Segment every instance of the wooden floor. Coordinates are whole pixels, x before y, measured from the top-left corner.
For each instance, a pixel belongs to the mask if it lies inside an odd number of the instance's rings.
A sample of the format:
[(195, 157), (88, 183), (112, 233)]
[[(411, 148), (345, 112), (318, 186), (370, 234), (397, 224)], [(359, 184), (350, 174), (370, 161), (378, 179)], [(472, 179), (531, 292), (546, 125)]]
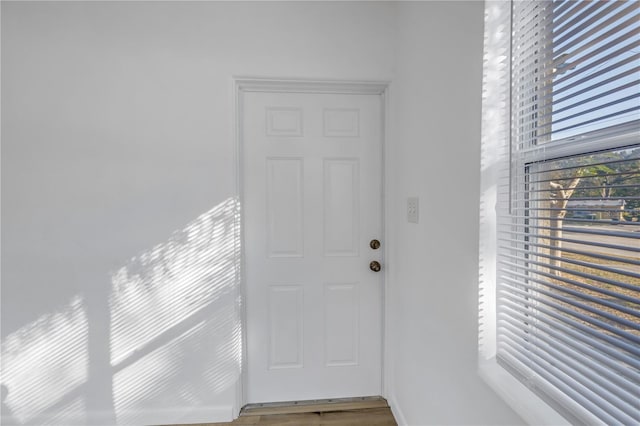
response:
[(251, 407), (245, 407), (240, 417), (233, 422), (200, 424), (191, 426), (261, 426), (265, 425), (274, 426), (278, 425), (289, 426), (398, 426), (390, 409), (383, 398), (374, 400), (369, 399), (358, 403), (348, 402), (341, 402), (329, 404), (301, 404), (293, 405), (261, 407), (261, 403)]
[(190, 426), (246, 426), (250, 425), (255, 426), (276, 426), (280, 425), (287, 426), (398, 426), (389, 407), (383, 408), (365, 408), (357, 410), (337, 411), (323, 411), (311, 413), (269, 414), (241, 416), (231, 422), (225, 423), (204, 423)]
[(252, 415), (242, 416), (230, 423), (214, 423), (210, 425), (222, 426), (255, 425), (260, 426), (265, 425), (274, 426), (278, 425), (305, 426), (398, 426), (392, 414), (390, 408), (385, 408), (373, 408), (343, 411), (312, 412), (306, 413), (279, 414), (263, 415)]

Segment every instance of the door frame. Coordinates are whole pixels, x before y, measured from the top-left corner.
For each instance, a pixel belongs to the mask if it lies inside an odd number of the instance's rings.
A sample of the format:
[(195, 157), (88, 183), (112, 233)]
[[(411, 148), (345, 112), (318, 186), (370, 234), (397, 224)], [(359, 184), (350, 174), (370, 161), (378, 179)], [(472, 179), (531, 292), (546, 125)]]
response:
[[(243, 94), (247, 92), (322, 94), (346, 94), (380, 96), (381, 114), (380, 120), (381, 130), (381, 225), (384, 244), (381, 248), (381, 258), (383, 265), (388, 257), (386, 247), (388, 240), (386, 221), (389, 207), (386, 200), (387, 177), (385, 172), (387, 163), (386, 152), (386, 142), (388, 135), (388, 96), (390, 81), (354, 80), (326, 80), (249, 77), (233, 77), (233, 122), (235, 149), (235, 191), (240, 206), (240, 267), (238, 281), (239, 289), (238, 293), (240, 304), (242, 358), (236, 396), (235, 417), (239, 415), (240, 410), (247, 402), (248, 377), (247, 372), (248, 359), (247, 352), (247, 321), (245, 268), (246, 262), (245, 251), (244, 212), (242, 207), (244, 203), (243, 185), (244, 181), (243, 118)], [(386, 378), (387, 344), (387, 298), (388, 268), (383, 268), (381, 303), (381, 363), (380, 370), (382, 397), (389, 391)]]

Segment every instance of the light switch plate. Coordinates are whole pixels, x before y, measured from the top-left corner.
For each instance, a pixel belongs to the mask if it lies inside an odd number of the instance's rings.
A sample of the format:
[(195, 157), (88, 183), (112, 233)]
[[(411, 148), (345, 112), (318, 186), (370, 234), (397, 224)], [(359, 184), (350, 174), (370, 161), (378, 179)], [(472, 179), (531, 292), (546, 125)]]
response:
[(407, 219), (409, 223), (419, 223), (419, 197), (409, 197), (407, 200)]

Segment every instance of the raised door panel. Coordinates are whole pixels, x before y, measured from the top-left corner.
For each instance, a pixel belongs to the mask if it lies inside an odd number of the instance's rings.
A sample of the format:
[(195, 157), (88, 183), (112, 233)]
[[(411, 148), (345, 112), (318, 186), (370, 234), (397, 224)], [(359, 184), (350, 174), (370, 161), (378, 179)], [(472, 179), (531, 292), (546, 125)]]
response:
[(266, 195), (267, 249), (268, 257), (303, 257), (304, 231), (303, 204), (304, 206), (303, 159), (299, 158), (267, 158)]
[(303, 368), (303, 343), (304, 337), (303, 314), (303, 286), (284, 286), (270, 286), (268, 299), (269, 345), (269, 357), (268, 368), (272, 369), (283, 368)]
[(325, 284), (324, 301), (325, 327), (325, 365), (329, 367), (352, 366), (358, 365), (359, 341), (359, 287), (357, 283), (348, 283), (346, 284)]
[(324, 176), (323, 195), (324, 217), (323, 221), (324, 235), (324, 256), (357, 256), (359, 252), (359, 219), (360, 211), (359, 206), (360, 200), (359, 187), (359, 160), (353, 158), (343, 159), (325, 159), (323, 171)]

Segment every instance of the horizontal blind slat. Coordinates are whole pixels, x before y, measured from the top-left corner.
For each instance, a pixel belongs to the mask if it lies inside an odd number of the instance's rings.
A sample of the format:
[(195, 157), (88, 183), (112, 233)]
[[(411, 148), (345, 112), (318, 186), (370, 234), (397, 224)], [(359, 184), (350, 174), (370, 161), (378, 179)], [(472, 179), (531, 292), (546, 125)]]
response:
[[(566, 22), (570, 19), (575, 17), (579, 13), (586, 7), (589, 6), (589, 2), (561, 2), (557, 3), (554, 3), (551, 8), (553, 15), (553, 26), (558, 29), (563, 27)], [(570, 6), (574, 6), (571, 9)]]
[[(620, 327), (610, 326), (610, 322), (614, 322), (626, 327), (621, 337), (629, 338), (631, 336), (636, 337), (630, 329), (639, 330), (637, 323), (588, 304), (582, 303), (583, 300), (587, 302), (594, 301), (598, 304), (604, 306), (609, 306), (622, 313), (634, 312), (632, 309), (627, 309), (621, 305), (613, 303), (606, 303), (607, 301), (603, 299), (597, 300), (597, 298), (584, 295), (573, 298), (564, 296), (557, 292), (545, 290), (544, 287), (548, 287), (554, 289), (574, 295), (578, 292), (548, 283), (542, 280), (538, 280), (533, 277), (527, 279), (528, 284), (524, 284), (520, 281), (506, 276), (515, 274), (502, 273), (499, 278), (505, 283), (518, 286), (526, 291), (530, 290), (566, 304), (583, 311), (598, 315), (610, 321), (601, 321), (593, 324), (605, 328), (602, 324), (607, 324), (607, 330), (620, 330)], [(568, 313), (581, 313), (572, 308), (566, 308)], [(637, 312), (631, 314), (637, 317)], [(542, 285), (530, 284), (532, 283), (538, 283)]]
[[(582, 41), (586, 41), (593, 34), (591, 33), (587, 34), (586, 37), (581, 38), (570, 44), (568, 44), (563, 47), (555, 47), (556, 56), (561, 56), (566, 54), (565, 59), (569, 59), (574, 56), (590, 48), (619, 33), (633, 25), (637, 25), (638, 21), (636, 17), (631, 16), (619, 23), (618, 21), (617, 25), (593, 38), (578, 48), (574, 46)], [(626, 34), (631, 34), (635, 33), (635, 30), (631, 30)]]
[[(501, 229), (507, 225), (498, 225), (498, 236), (505, 235), (512, 235), (527, 238), (538, 238), (556, 241), (562, 241), (583, 246), (597, 247), (600, 248), (616, 250), (627, 251), (634, 253), (636, 252), (640, 253), (640, 249), (630, 248), (627, 246), (622, 246), (614, 244), (595, 241), (591, 241), (562, 237), (558, 237), (532, 233), (527, 230), (531, 225), (514, 225), (507, 229)], [(559, 228), (543, 227), (539, 227), (537, 228), (552, 229), (557, 229)], [(524, 228), (524, 230), (515, 230), (510, 228)], [(509, 247), (503, 247), (507, 249)], [(618, 260), (622, 262), (623, 260)]]
[[(554, 30), (553, 34), (554, 38), (554, 44), (560, 46), (564, 43), (570, 40), (574, 43), (574, 36), (579, 33), (590, 35), (605, 28), (613, 23), (618, 22), (625, 17), (631, 15), (638, 9), (637, 5), (632, 5), (627, 8), (619, 11), (605, 20), (594, 26), (591, 26), (602, 18), (614, 11), (624, 6), (624, 2), (619, 2), (594, 2), (606, 7), (601, 7), (598, 13), (585, 19), (576, 19), (579, 21), (578, 25), (574, 25), (567, 31), (558, 31)], [(595, 10), (591, 9), (586, 15)], [(589, 31), (584, 30), (589, 29)]]
[[(544, 262), (538, 261), (531, 259), (524, 259), (518, 256), (501, 252), (500, 255), (500, 262), (507, 262), (507, 259), (518, 260), (527, 264), (528, 265), (535, 265), (550, 269), (551, 270), (559, 272), (566, 273), (612, 286), (622, 289), (625, 289), (633, 291), (637, 291), (637, 286), (632, 285), (625, 282), (611, 279), (600, 276), (578, 271)], [(523, 266), (522, 268), (533, 272), (534, 270)]]
[[(538, 318), (539, 320), (534, 327), (527, 329), (532, 335), (543, 339), (557, 350), (571, 356), (582, 363), (584, 368), (591, 369), (609, 380), (613, 386), (621, 388), (625, 391), (625, 397), (630, 403), (638, 400), (635, 394), (637, 381), (640, 380), (640, 374), (630, 369), (622, 369), (619, 364), (611, 362), (610, 358), (582, 343), (578, 340), (571, 339), (571, 335), (559, 332), (554, 322)], [(531, 320), (523, 312), (510, 306), (505, 306), (498, 315), (498, 319), (515, 327), (514, 323), (523, 324)], [(594, 358), (599, 363), (593, 363)], [(549, 336), (548, 340), (545, 336)]]
[[(499, 230), (503, 226), (508, 226), (507, 231), (513, 228), (522, 228), (546, 230), (557, 231), (564, 231), (579, 234), (606, 237), (614, 237), (628, 239), (629, 243), (626, 245), (605, 245), (602, 247), (609, 247), (624, 251), (635, 252), (640, 252), (640, 248), (636, 243), (638, 236), (636, 232), (601, 231), (597, 231), (579, 228), (538, 225), (531, 223), (515, 223), (508, 225), (499, 225)], [(540, 218), (537, 219), (531, 215), (528, 220), (548, 221), (548, 217)], [(548, 238), (543, 234), (535, 234), (535, 236), (542, 238)], [(547, 209), (538, 209), (532, 211), (549, 210)]]
[(604, 366), (612, 371), (616, 372), (617, 376), (621, 378), (626, 378), (635, 387), (640, 380), (640, 370), (634, 368), (633, 364), (626, 361), (633, 360), (633, 358), (619, 351), (617, 347), (613, 346), (577, 329), (541, 312), (528, 312), (523, 310), (523, 305), (516, 302), (519, 299), (514, 295), (514, 300), (507, 298), (502, 298), (498, 313), (498, 317), (506, 309), (522, 313), (526, 317), (535, 319), (536, 325), (540, 323), (544, 324), (543, 327), (554, 330), (558, 341), (564, 344), (568, 345), (592, 358), (596, 359)]
[[(607, 401), (590, 391), (553, 365), (546, 363), (534, 352), (528, 350), (527, 355), (534, 359), (523, 356), (524, 350), (516, 350), (508, 352), (513, 356), (533, 370), (541, 377), (545, 380), (561, 390), (573, 399), (579, 401), (580, 404), (586, 407), (600, 418), (610, 424), (632, 424), (638, 421), (626, 413), (621, 412), (610, 405)], [(513, 346), (516, 343), (512, 341), (508, 343)], [(580, 389), (581, 393), (576, 391), (576, 387)], [(585, 397), (585, 394), (590, 395), (591, 398)], [(501, 337), (506, 338), (503, 334)]]
[[(559, 249), (563, 252), (571, 253), (589, 257), (598, 259), (623, 263), (640, 266), (640, 258), (636, 259), (612, 256), (606, 254), (575, 249), (573, 248), (562, 247)], [(546, 249), (556, 249), (558, 247), (530, 241), (524, 241), (512, 238), (497, 237), (497, 240), (502, 243), (509, 244), (519, 244), (538, 247)]]
[[(639, 93), (636, 92), (623, 97), (618, 97), (608, 102), (600, 103), (593, 107), (580, 109), (576, 112), (570, 115), (564, 116), (561, 118), (548, 120), (545, 124), (531, 127), (534, 130), (541, 130), (549, 127), (549, 125), (554, 125), (586, 115), (624, 103), (634, 103), (632, 101), (640, 97)], [(637, 106), (632, 105), (628, 108), (623, 109), (614, 113), (604, 115), (592, 120), (597, 121), (624, 114), (630, 111), (638, 110)], [(540, 114), (536, 116), (535, 120), (531, 119), (530, 123), (541, 121), (545, 118), (552, 117), (557, 114), (563, 112), (559, 109), (544, 114)], [(573, 109), (583, 105), (594, 100), (603, 98), (602, 93), (589, 100), (581, 99), (578, 103), (571, 105), (569, 109)], [(626, 88), (638, 86), (639, 82), (631, 82)], [(585, 120), (573, 127), (583, 125), (592, 121)], [(541, 135), (549, 134), (553, 132), (546, 132)], [(553, 131), (561, 131), (562, 129)]]
[[(623, 275), (628, 277), (640, 279), (640, 273), (631, 270), (619, 269), (605, 265), (596, 264), (575, 259), (559, 256), (544, 252), (532, 252), (531, 247), (533, 244), (524, 243), (525, 247), (509, 247), (509, 250), (517, 253), (528, 254), (537, 258), (540, 258), (562, 262), (572, 265), (582, 266), (596, 270), (605, 272), (609, 272), (616, 275)], [(550, 246), (550, 250), (554, 252), (556, 251), (561, 252), (563, 251), (561, 246), (557, 247)], [(513, 258), (521, 260), (524, 258), (514, 253)], [(542, 261), (541, 265), (546, 266), (549, 264)], [(640, 286), (638, 290), (640, 292)]]
[[(524, 288), (528, 288), (534, 290), (543, 286), (567, 293), (581, 299), (606, 306), (616, 310), (636, 317), (640, 317), (640, 311), (628, 307), (619, 303), (612, 302), (606, 299), (595, 297), (560, 285), (549, 283), (551, 282), (535, 277), (538, 275), (552, 279), (556, 279), (555, 275), (542, 271), (532, 271), (531, 275), (524, 273), (520, 273), (516, 272), (512, 269), (503, 269), (500, 269), (500, 276), (514, 284), (520, 283)], [(596, 287), (581, 283), (575, 280), (565, 279), (557, 276), (557, 280), (567, 284), (571, 284), (581, 288), (603, 294), (625, 302), (636, 304), (640, 304), (640, 299), (631, 297), (609, 290), (601, 290)], [(506, 274), (516, 278), (520, 278), (525, 281), (518, 281), (514, 279), (510, 279), (504, 275)], [(505, 266), (511, 266), (516, 269), (514, 264), (506, 263)], [(540, 285), (526, 284), (532, 282), (536, 283)]]
[[(613, 159), (606, 161), (601, 161), (593, 162), (597, 165), (601, 165), (608, 166), (623, 163), (628, 163), (634, 161), (636, 161), (640, 158), (632, 158), (630, 159)], [(553, 169), (556, 171), (578, 170), (585, 167), (581, 165), (570, 166), (568, 165)], [(541, 174), (547, 174), (550, 170), (530, 170), (526, 175), (535, 176)], [(629, 144), (623, 147), (629, 149), (640, 148), (640, 145), (637, 145), (637, 139), (635, 144)], [(635, 125), (640, 127), (640, 121)], [(544, 163), (544, 160), (542, 160), (537, 163)], [(636, 132), (638, 132), (638, 127), (636, 127)], [(639, 134), (636, 136), (640, 136), (640, 132)]]
[(622, 340), (600, 332), (566, 315), (560, 311), (553, 310), (541, 305), (532, 305), (531, 300), (526, 299), (532, 299), (529, 294), (519, 291), (511, 287), (505, 290), (503, 285), (498, 285), (498, 301), (502, 297), (512, 298), (522, 303), (530, 309), (529, 314), (535, 318), (542, 314), (560, 321), (567, 325), (579, 330), (584, 333), (592, 337), (617, 349), (619, 352), (611, 351), (608, 354), (636, 369), (640, 369), (640, 359), (637, 354), (633, 354), (634, 348)]
[[(577, 97), (594, 90), (594, 88), (603, 86), (621, 81), (630, 76), (636, 76), (640, 70), (640, 66), (636, 65), (640, 59), (640, 54), (634, 54), (629, 56), (603, 68), (596, 68), (593, 73), (571, 82), (565, 86), (534, 96), (530, 96), (531, 100), (527, 102), (522, 102), (522, 108), (516, 110), (516, 114), (525, 116), (518, 119), (524, 124), (535, 121), (532, 114), (527, 114), (528, 109), (542, 102), (546, 102), (553, 107), (553, 97), (575, 88), (583, 86), (581, 89), (570, 92), (562, 98), (557, 98), (557, 103), (564, 102)], [(586, 83), (597, 81), (598, 86), (590, 85), (584, 86)], [(619, 71), (618, 74), (611, 75), (614, 71)], [(599, 77), (606, 76), (602, 78)]]
[[(566, 354), (566, 350), (559, 350), (553, 345), (541, 334), (533, 334), (535, 344), (533, 350), (539, 358), (552, 365), (572, 379), (567, 384), (580, 383), (583, 387), (580, 393), (586, 398), (596, 403), (604, 401), (611, 402), (619, 410), (617, 417), (623, 413), (627, 416), (636, 411), (637, 395), (632, 395), (611, 382), (609, 378), (610, 372), (601, 375), (575, 361), (575, 359)], [(514, 342), (523, 347), (529, 346), (527, 340), (531, 335), (514, 326), (510, 320), (501, 321), (501, 325)], [(582, 359), (589, 364), (587, 357)]]
[[(543, 132), (537, 135), (538, 137), (543, 138), (547, 136), (551, 136), (552, 134), (557, 133), (563, 132), (599, 122), (608, 121), (613, 118), (619, 117), (636, 111), (640, 111), (640, 104), (612, 113), (603, 115), (590, 119), (581, 121), (581, 122), (554, 130)], [(540, 129), (543, 127), (539, 127), (535, 129)]]
[[(501, 274), (501, 288), (508, 288), (516, 292), (525, 292), (526, 296), (537, 302), (548, 306), (562, 313), (573, 316), (581, 321), (606, 332), (614, 334), (622, 338), (621, 342), (617, 345), (621, 348), (639, 357), (640, 357), (640, 337), (634, 334), (632, 330), (624, 329), (615, 326), (601, 319), (585, 314), (579, 311), (583, 311), (594, 313), (607, 319), (626, 326), (633, 323), (617, 316), (609, 314), (605, 311), (600, 309), (595, 309), (590, 306), (545, 290), (528, 285), (519, 283), (506, 277)], [(522, 288), (514, 288), (513, 285), (518, 285)], [(534, 292), (527, 291), (536, 289)], [(539, 294), (546, 296), (542, 298)], [(555, 301), (550, 300), (549, 297), (555, 300)]]

